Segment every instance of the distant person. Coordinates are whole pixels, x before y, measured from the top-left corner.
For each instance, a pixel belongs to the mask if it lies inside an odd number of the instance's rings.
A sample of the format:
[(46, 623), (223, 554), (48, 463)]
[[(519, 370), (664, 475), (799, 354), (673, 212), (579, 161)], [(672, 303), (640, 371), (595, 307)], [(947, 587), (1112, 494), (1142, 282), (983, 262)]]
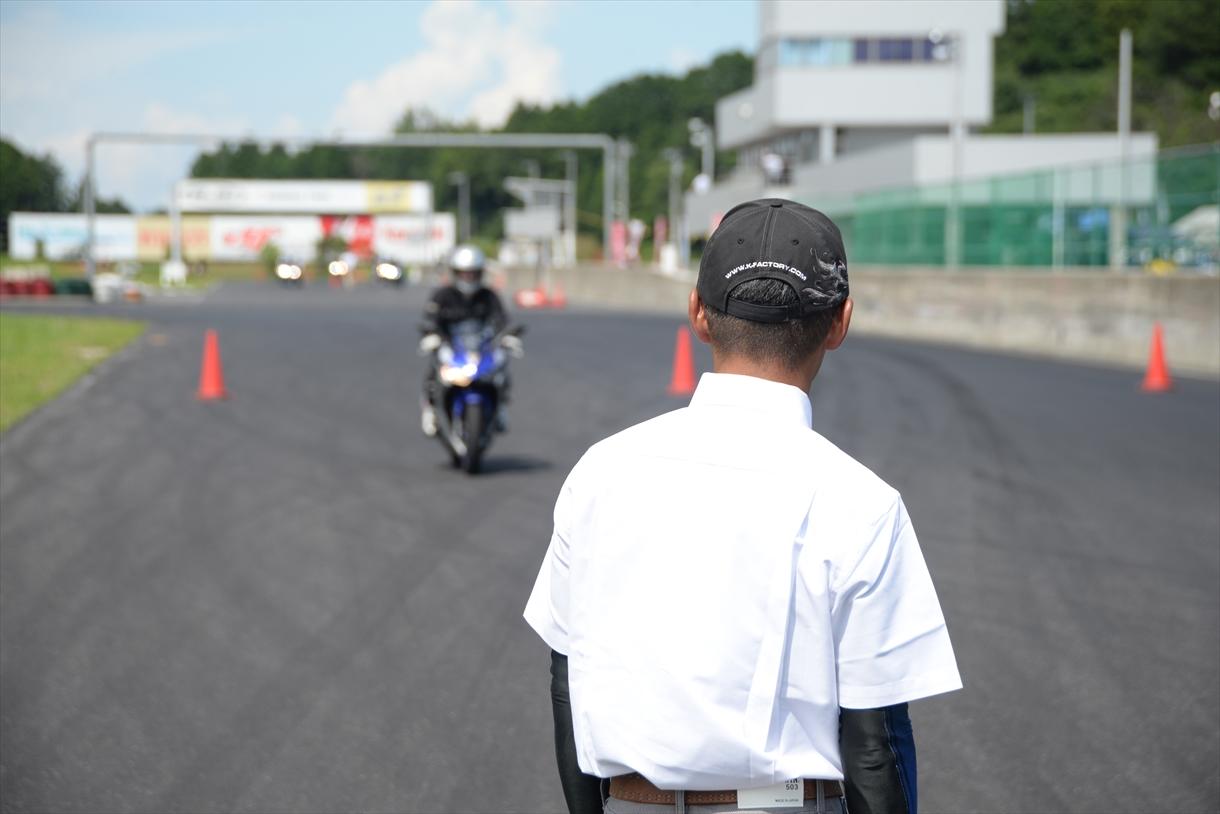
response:
[(627, 429), (592, 446), (569, 473), (555, 505), (553, 534), (524, 617), (550, 647), (556, 746), (562, 785), (571, 812), (649, 814), (678, 811), (721, 812), (789, 806), (788, 811), (916, 814), (918, 802), (914, 739), (906, 703), (962, 687), (941, 607), (900, 494), (813, 429), (809, 389), (827, 354), (844, 343), (852, 312), (844, 248), (838, 228), (822, 213), (785, 199), (763, 199), (731, 208), (707, 244), (687, 310), (696, 337), (711, 345), (714, 372), (703, 375), (689, 405)]
[(637, 218), (633, 218), (628, 221), (627, 225), (628, 241), (625, 252), (627, 263), (635, 263), (639, 261), (640, 257), (640, 250), (642, 243), (647, 231), (647, 226), (643, 221)]
[[(473, 320), (497, 333), (503, 330), (507, 323), (507, 316), (499, 296), (491, 289), (483, 285), (486, 261), (483, 252), (475, 246), (462, 245), (455, 248), (449, 259), (449, 267), (452, 277), (450, 284), (437, 288), (424, 310), (424, 326), (425, 336), (421, 342), (421, 348), (434, 350), (443, 342), (452, 342), (454, 327), (461, 323)], [(436, 400), (436, 358), (433, 354), (424, 378), (421, 400), (421, 426), (424, 434), (431, 437), (437, 433)], [(497, 431), (505, 431), (507, 427), (506, 405), (509, 394), (509, 383), (507, 379), (500, 394), (500, 406), (495, 419)], [(509, 336), (505, 341), (515, 339)]]
[(766, 152), (760, 160), (767, 183), (778, 185), (786, 185), (788, 181), (787, 163), (783, 156), (775, 152)]

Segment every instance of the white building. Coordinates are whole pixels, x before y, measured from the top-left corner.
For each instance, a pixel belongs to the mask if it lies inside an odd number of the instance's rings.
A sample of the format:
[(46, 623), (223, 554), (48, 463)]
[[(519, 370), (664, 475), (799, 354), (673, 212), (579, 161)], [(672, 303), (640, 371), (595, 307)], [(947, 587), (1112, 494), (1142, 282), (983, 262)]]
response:
[[(718, 148), (738, 151), (738, 166), (705, 192), (685, 195), (687, 222), (691, 236), (706, 235), (729, 207), (744, 200), (771, 195), (793, 198), (813, 204), (884, 189), (934, 185), (1081, 163), (1119, 160), (1124, 150), (1116, 133), (1041, 135), (982, 135), (972, 132), (992, 122), (994, 39), (1004, 32), (1005, 0), (759, 0), (760, 29), (754, 85), (718, 101), (714, 131)], [(1155, 133), (1132, 134), (1125, 151), (1129, 158), (1152, 158), (1158, 149)], [(1147, 180), (1127, 183), (1127, 202), (1151, 190)]]

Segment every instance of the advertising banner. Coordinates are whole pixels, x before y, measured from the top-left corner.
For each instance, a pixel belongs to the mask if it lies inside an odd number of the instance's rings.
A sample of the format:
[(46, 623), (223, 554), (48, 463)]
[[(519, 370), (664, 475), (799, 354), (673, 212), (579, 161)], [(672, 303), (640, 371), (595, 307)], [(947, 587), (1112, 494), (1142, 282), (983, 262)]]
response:
[(427, 212), (432, 206), (432, 186), (426, 182), (406, 181), (283, 181), (218, 179), (180, 181), (175, 188), (178, 208), (185, 212), (304, 214), (366, 214), (380, 212)]
[(452, 213), (442, 212), (429, 215), (378, 216), (373, 220), (373, 250), (378, 257), (396, 260), (401, 263), (427, 263), (439, 261), (451, 251), (455, 244), (455, 218)]
[(348, 251), (363, 259), (371, 256), (373, 252), (374, 236), (374, 220), (369, 214), (349, 217), (323, 216), (320, 220), (323, 234), (328, 237), (337, 236), (346, 241)]
[(433, 191), (431, 183), (410, 181), (402, 182), (376, 181), (364, 182), (366, 200), (365, 211), (371, 213), (427, 213), (433, 210)]
[[(8, 226), (9, 255), (15, 259), (27, 260), (36, 258), (40, 241), (44, 258), (50, 260), (69, 260), (82, 258), (87, 238), (87, 223), (84, 215), (78, 214), (11, 212), (9, 217)], [(94, 236), (94, 255), (97, 260), (106, 262), (137, 259), (137, 228), (135, 215), (99, 215), (95, 217)]]
[[(170, 257), (171, 224), (168, 216), (162, 215), (141, 216), (136, 219), (138, 259), (145, 262), (161, 262)], [(210, 218), (206, 216), (183, 216), (181, 220), (181, 233), (182, 256), (185, 261), (211, 260)]]
[(323, 235), (319, 218), (302, 216), (216, 216), (211, 218), (210, 241), (210, 260), (222, 262), (257, 260), (262, 249), (269, 244), (275, 244), (282, 256), (304, 260), (311, 260), (316, 253), (317, 244)]

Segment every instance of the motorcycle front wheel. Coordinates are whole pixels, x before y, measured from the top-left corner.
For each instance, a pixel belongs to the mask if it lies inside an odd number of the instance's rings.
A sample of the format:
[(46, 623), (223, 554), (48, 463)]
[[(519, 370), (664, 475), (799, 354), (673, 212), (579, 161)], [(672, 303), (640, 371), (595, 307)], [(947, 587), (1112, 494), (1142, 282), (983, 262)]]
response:
[(481, 464), (482, 449), (481, 442), (484, 427), (483, 408), (480, 403), (468, 403), (465, 407), (463, 414), (463, 432), (466, 449), (461, 461), (462, 467), (468, 474), (474, 474), (478, 472)]

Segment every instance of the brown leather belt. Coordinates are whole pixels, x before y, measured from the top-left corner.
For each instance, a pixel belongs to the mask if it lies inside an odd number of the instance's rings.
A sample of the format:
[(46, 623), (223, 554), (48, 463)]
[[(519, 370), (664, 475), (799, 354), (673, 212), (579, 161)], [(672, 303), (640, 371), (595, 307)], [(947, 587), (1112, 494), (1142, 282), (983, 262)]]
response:
[[(663, 790), (658, 788), (637, 772), (610, 778), (609, 796), (626, 801), (641, 803), (671, 805), (675, 804), (675, 793), (671, 790)], [(692, 790), (684, 792), (686, 805), (731, 804), (737, 803), (737, 790)], [(836, 798), (844, 796), (841, 785), (838, 781), (822, 780), (824, 798)], [(804, 779), (804, 800), (816, 799), (817, 780), (812, 779)]]

